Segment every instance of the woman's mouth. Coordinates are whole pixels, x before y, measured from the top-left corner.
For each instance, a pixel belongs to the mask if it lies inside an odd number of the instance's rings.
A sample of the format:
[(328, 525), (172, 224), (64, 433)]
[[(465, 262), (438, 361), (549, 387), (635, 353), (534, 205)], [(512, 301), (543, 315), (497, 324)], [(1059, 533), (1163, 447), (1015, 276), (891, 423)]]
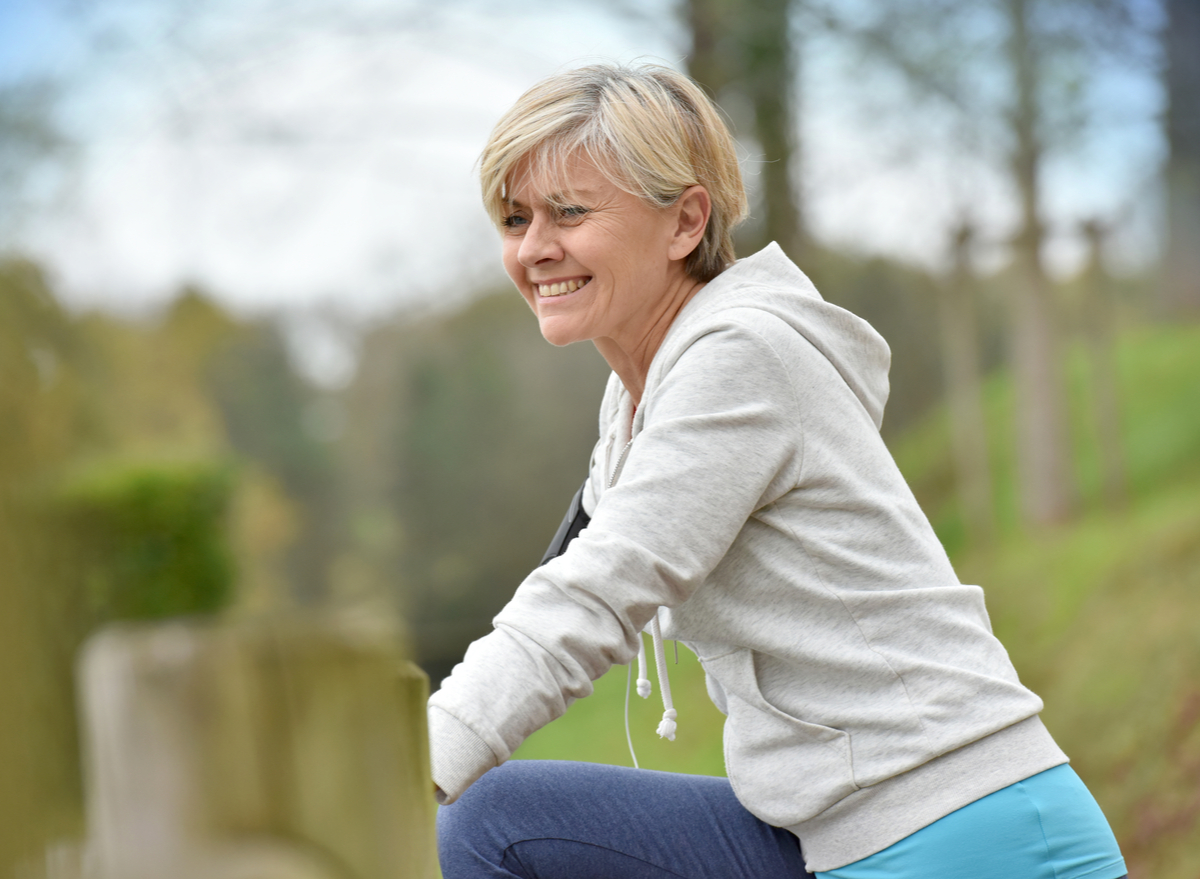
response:
[(590, 282), (591, 278), (581, 278), (550, 284), (534, 284), (538, 296), (544, 298), (560, 296), (578, 290)]

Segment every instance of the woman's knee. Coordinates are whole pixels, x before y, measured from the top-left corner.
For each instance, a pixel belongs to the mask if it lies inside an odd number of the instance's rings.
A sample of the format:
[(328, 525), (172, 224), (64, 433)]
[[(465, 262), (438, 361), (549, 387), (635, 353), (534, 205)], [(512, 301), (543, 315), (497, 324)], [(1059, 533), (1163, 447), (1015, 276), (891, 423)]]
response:
[(538, 799), (537, 791), (546, 773), (536, 761), (511, 761), (487, 772), (454, 803), (438, 808), (437, 821), (438, 846), (443, 861), (459, 853), (497, 865), (518, 831), (512, 820), (526, 812), (522, 805)]

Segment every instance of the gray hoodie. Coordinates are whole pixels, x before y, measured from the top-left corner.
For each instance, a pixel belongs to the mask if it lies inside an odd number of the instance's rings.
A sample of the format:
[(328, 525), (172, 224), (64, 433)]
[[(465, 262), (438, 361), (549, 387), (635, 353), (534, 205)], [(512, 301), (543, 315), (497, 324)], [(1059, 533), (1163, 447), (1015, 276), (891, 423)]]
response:
[(963, 586), (879, 436), (890, 356), (885, 341), (864, 321), (822, 299), (804, 274), (774, 245), (728, 269), (702, 289), (678, 315), (651, 364), (641, 405), (637, 409), (614, 374), (601, 405), (600, 434), (583, 500), (592, 520), (564, 554), (530, 574), (495, 620), (495, 631), (475, 643), (429, 703), (434, 775), (444, 802), (451, 802), (488, 769), (506, 760), (525, 738), (592, 691), (592, 680), (636, 655), (642, 630), (657, 613), (665, 637), (683, 641), (700, 657), (713, 701), (725, 715), (725, 767), (738, 799), (756, 816), (799, 836), (809, 871), (831, 870), (874, 853), (973, 800), (1067, 760), (1036, 717), (1043, 703), (1020, 683), (1002, 645), (992, 636), (980, 587)]

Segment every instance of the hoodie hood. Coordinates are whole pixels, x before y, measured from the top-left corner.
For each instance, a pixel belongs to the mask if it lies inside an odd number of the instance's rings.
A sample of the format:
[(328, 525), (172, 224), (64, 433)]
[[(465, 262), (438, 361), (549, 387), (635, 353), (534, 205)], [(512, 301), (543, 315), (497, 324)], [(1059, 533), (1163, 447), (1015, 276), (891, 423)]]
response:
[[(890, 349), (881, 335), (864, 320), (844, 309), (823, 300), (813, 283), (784, 253), (777, 243), (773, 242), (760, 252), (739, 260), (710, 282), (686, 305), (674, 322), (675, 328), (729, 308), (750, 307), (766, 311), (786, 322), (827, 358), (858, 399), (877, 428), (881, 426), (889, 389)], [(669, 333), (660, 350), (669, 348)]]

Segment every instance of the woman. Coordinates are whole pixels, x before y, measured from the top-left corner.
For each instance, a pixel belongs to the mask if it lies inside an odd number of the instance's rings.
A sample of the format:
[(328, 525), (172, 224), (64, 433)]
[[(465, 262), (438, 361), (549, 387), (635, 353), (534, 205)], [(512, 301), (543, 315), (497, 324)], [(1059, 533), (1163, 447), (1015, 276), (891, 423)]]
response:
[[(689, 79), (664, 68), (595, 66), (556, 75), (532, 88), (498, 124), (481, 157), (484, 202), (502, 232), (504, 266), (553, 345), (591, 340), (613, 369), (600, 412), (600, 439), (579, 501), (587, 527), (558, 555), (533, 573), (430, 701), (429, 720), (445, 877), (691, 877), (832, 877), (1034, 877), (1118, 879), (1126, 870), (1105, 818), (1037, 717), (1043, 703), (1020, 682), (988, 622), (980, 588), (962, 585), (879, 437), (890, 355), (885, 343), (865, 322), (827, 303), (777, 246), (734, 263), (730, 231), (745, 214), (745, 199), (731, 136), (710, 102)], [(631, 662), (648, 627), (661, 657), (661, 637), (683, 640), (700, 657), (714, 703), (725, 713), (726, 780), (578, 764), (505, 761), (526, 736), (561, 714), (613, 665)], [(659, 733), (671, 737), (678, 720), (668, 701)]]

